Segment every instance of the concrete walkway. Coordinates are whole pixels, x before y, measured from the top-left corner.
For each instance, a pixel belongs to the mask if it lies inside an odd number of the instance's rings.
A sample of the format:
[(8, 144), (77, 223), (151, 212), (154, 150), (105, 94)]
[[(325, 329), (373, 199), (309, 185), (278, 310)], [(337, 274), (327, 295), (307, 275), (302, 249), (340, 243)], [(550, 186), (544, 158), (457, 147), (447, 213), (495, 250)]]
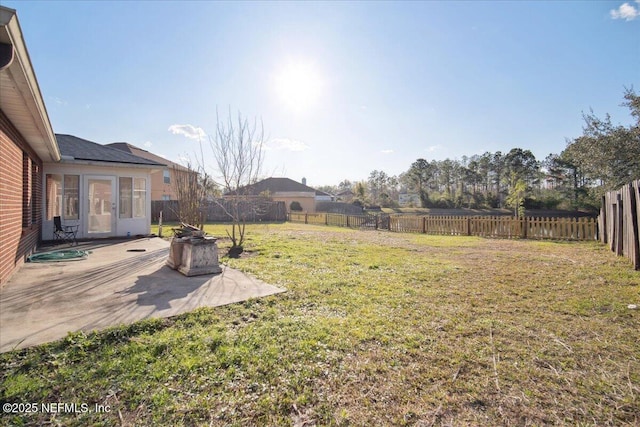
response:
[(284, 291), (230, 268), (223, 267), (223, 272), (218, 275), (187, 277), (165, 266), (169, 243), (159, 238), (147, 238), (138, 240), (96, 242), (73, 247), (92, 251), (86, 260), (45, 263), (26, 263), (0, 290), (0, 352), (32, 346), (65, 337), (69, 331), (98, 330), (118, 324), (129, 324), (146, 318), (174, 316), (204, 306), (218, 306), (279, 293)]

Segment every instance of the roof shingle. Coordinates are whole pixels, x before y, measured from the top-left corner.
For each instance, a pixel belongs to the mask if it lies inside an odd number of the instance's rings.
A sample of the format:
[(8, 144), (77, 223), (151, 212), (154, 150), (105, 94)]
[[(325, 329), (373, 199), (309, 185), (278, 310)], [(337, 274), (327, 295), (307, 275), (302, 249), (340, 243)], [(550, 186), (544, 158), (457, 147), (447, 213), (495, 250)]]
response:
[(133, 164), (155, 166), (165, 166), (167, 163), (161, 163), (140, 157), (115, 148), (106, 146), (80, 138), (71, 135), (59, 134), (55, 134), (61, 155), (71, 157), (76, 160), (95, 161), (113, 163)]
[(124, 142), (116, 142), (114, 143), (106, 144), (106, 147), (116, 148), (117, 149), (134, 155), (143, 158), (163, 164), (171, 168), (175, 168), (179, 170), (188, 171), (189, 169), (181, 165), (174, 162), (168, 160), (160, 156), (138, 147), (128, 143)]

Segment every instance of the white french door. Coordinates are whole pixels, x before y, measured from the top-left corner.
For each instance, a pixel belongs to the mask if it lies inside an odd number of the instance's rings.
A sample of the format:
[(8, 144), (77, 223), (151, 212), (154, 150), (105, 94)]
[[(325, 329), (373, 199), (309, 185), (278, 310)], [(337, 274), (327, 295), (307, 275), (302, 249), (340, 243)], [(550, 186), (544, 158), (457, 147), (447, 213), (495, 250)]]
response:
[(115, 235), (116, 231), (116, 179), (112, 176), (85, 176), (85, 194), (87, 194), (87, 220), (86, 224), (87, 230), (87, 236), (94, 237), (105, 237)]

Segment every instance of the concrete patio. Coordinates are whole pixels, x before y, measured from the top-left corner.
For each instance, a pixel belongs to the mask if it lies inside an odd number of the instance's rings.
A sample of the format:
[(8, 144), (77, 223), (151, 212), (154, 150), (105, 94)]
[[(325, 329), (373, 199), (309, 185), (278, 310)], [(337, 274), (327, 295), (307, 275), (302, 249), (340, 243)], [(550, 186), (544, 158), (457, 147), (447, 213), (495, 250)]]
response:
[(65, 337), (69, 331), (98, 330), (118, 324), (129, 324), (146, 318), (174, 316), (204, 306), (219, 306), (274, 294), (286, 291), (248, 276), (238, 271), (224, 266), (222, 274), (186, 277), (164, 265), (168, 254), (169, 242), (158, 238), (146, 238), (133, 240), (84, 243), (72, 248), (92, 251), (86, 260), (43, 263), (26, 263), (0, 290), (0, 353), (40, 344)]

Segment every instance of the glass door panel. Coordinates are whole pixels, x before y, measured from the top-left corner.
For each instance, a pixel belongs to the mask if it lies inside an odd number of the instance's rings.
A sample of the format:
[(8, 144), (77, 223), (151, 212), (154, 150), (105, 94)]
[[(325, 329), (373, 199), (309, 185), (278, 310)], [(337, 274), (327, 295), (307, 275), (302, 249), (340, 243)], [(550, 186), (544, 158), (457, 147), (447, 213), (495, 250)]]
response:
[(88, 185), (89, 204), (88, 225), (88, 234), (107, 234), (113, 232), (113, 224), (114, 216), (113, 211), (115, 178), (88, 178)]

